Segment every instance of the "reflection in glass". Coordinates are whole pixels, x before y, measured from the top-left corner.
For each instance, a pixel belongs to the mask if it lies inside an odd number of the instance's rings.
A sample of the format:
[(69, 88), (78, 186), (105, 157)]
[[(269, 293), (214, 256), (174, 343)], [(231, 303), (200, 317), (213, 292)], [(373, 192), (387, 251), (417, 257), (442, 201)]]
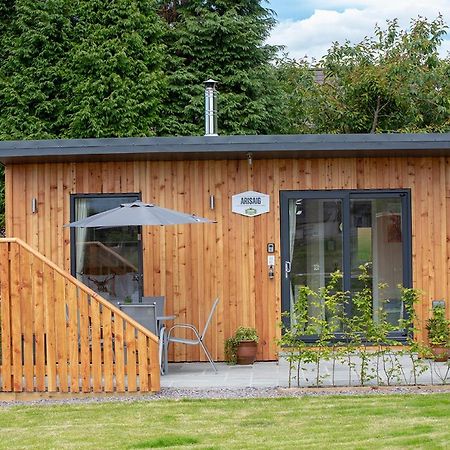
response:
[[(139, 302), (139, 266), (138, 262), (139, 254), (138, 227), (101, 227), (99, 228), (75, 228), (75, 276), (81, 281), (105, 298), (113, 302)], [(123, 203), (128, 203), (138, 200), (138, 196), (100, 196), (98, 197), (78, 197), (74, 199), (75, 213), (74, 220), (78, 220), (118, 206)]]
[[(373, 304), (373, 314), (376, 321), (381, 310), (385, 313), (389, 322), (395, 326), (403, 316), (399, 287), (403, 282), (403, 252), (401, 199), (399, 197), (393, 198), (361, 199), (350, 199), (351, 226), (350, 230), (351, 274), (351, 291), (362, 289), (361, 282), (357, 279), (360, 273), (359, 266), (366, 263), (370, 263), (369, 270), (372, 280)], [(380, 285), (385, 285), (381, 289)]]
[[(296, 299), (300, 285), (305, 285), (316, 291), (329, 283), (331, 273), (337, 270), (342, 271), (343, 248), (342, 239), (342, 202), (338, 199), (298, 199), (289, 201), (290, 249), (291, 271), (290, 275), (291, 287), (291, 309)], [(323, 313), (323, 308), (318, 308), (311, 300), (308, 305), (308, 317), (313, 317)]]

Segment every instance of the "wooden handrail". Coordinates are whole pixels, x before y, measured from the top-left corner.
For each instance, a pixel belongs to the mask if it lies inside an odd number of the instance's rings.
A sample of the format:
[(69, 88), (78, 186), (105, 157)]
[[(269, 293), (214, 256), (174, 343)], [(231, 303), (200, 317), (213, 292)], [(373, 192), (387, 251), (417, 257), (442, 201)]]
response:
[(158, 343), (158, 337), (144, 327), (111, 303), (102, 297), (97, 293), (61, 268), (20, 239), (16, 238), (0, 238), (0, 243), (16, 243), (25, 249), (55, 271), (88, 295), (97, 301), (103, 306), (109, 309), (124, 320), (155, 342)]

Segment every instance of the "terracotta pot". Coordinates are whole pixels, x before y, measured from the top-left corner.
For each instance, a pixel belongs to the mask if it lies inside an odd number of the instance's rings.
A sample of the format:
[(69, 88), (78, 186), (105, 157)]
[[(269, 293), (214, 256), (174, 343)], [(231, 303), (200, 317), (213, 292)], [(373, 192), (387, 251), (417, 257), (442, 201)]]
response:
[(434, 356), (434, 360), (437, 362), (444, 362), (448, 360), (449, 358), (449, 351), (450, 351), (447, 347), (439, 346), (432, 346), (432, 351)]
[(256, 359), (257, 347), (257, 343), (253, 341), (242, 341), (238, 344), (237, 351), (237, 364), (242, 365), (246, 365), (253, 364)]

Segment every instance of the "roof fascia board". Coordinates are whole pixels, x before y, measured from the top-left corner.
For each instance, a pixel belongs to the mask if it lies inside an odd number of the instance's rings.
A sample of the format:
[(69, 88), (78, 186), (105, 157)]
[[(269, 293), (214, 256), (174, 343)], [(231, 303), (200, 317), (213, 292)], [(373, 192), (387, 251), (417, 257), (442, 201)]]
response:
[(408, 156), (450, 156), (450, 132), (440, 134), (405, 134), (295, 135), (191, 137), (117, 138), (26, 141), (0, 141), (0, 162), (4, 164), (29, 162), (72, 161), (120, 161), (140, 159), (156, 160), (191, 159), (243, 159), (248, 152), (252, 152), (254, 159), (312, 157)]

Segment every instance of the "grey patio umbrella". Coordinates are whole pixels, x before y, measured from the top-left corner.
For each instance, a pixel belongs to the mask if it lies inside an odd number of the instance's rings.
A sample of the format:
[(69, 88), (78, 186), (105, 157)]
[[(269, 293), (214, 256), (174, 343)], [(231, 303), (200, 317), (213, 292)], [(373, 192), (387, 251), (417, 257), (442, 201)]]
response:
[(188, 214), (165, 208), (153, 204), (136, 201), (135, 202), (122, 204), (120, 206), (65, 225), (72, 228), (77, 227), (84, 228), (91, 227), (117, 227), (128, 226), (157, 225), (161, 226), (183, 224), (206, 223), (217, 223), (214, 221), (191, 214)]

